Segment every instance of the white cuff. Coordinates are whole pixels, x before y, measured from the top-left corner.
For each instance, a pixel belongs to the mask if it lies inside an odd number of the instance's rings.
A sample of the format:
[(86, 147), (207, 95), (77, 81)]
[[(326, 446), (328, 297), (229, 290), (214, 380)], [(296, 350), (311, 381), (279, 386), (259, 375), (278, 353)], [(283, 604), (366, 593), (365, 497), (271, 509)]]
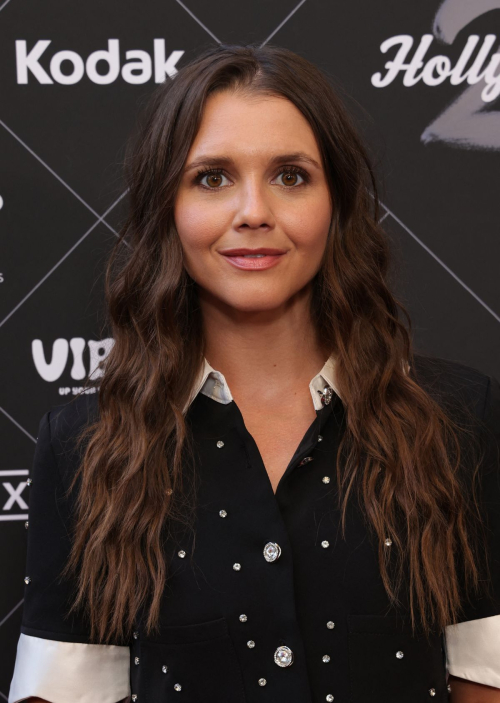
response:
[(445, 627), (445, 639), (448, 671), (451, 675), (474, 682), (500, 688), (500, 615), (488, 617), (463, 622)]
[(97, 703), (116, 703), (130, 695), (130, 648), (126, 646), (63, 642), (31, 636), (21, 633), (19, 638), (13, 678), (11, 682), (8, 703), (16, 703), (32, 696), (48, 700), (52, 703)]

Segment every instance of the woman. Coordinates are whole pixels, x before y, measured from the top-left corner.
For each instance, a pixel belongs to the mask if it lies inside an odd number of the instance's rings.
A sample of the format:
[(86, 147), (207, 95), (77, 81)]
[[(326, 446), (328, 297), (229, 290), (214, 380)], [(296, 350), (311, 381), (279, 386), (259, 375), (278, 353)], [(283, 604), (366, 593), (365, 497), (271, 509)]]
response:
[[(500, 702), (500, 520), (499, 457), (500, 384), (498, 380), (460, 363), (413, 353), (409, 316), (387, 286), (389, 247), (380, 225), (376, 185), (369, 158), (346, 112), (325, 76), (305, 59), (281, 47), (223, 46), (208, 50), (156, 90), (127, 164), (130, 213), (107, 274), (107, 298), (114, 345), (97, 378), (75, 401), (51, 409), (41, 420), (32, 477), (24, 614), (9, 702), (32, 700), (113, 703), (120, 700), (236, 703), (246, 701), (393, 703), (420, 701)], [(398, 308), (406, 316), (409, 330), (398, 317)]]

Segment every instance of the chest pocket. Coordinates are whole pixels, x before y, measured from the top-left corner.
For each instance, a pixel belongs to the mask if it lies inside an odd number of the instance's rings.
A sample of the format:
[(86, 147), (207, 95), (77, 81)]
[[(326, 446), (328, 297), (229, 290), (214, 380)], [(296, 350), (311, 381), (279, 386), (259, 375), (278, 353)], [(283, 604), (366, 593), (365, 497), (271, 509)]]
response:
[[(225, 618), (213, 620), (197, 624), (162, 627), (159, 635), (153, 640), (140, 640), (131, 655), (131, 684), (132, 694), (136, 693), (138, 703), (168, 703), (173, 700), (177, 703), (182, 699), (177, 695), (180, 690), (183, 703), (246, 703), (241, 670)], [(139, 666), (135, 665), (135, 656), (139, 656)]]
[(448, 700), (446, 673), (446, 657), (441, 635), (437, 634), (430, 635), (428, 639), (422, 634), (417, 633), (413, 636), (410, 623), (402, 624), (401, 619), (393, 616), (350, 615), (349, 620), (349, 648), (350, 702), (355, 703), (373, 703), (378, 700), (387, 703), (426, 703), (443, 703)]

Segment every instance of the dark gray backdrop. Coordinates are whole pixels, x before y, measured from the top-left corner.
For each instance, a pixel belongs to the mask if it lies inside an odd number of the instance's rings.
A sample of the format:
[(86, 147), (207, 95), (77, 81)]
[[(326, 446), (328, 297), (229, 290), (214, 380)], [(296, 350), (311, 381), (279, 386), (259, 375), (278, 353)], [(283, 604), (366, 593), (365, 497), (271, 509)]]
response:
[(500, 0), (430, 0), (425, 3), (373, 0), (254, 0), (250, 4), (228, 0), (88, 0), (76, 4), (61, 0), (0, 0), (0, 391), (0, 560), (5, 570), (0, 579), (0, 699), (7, 700), (22, 612), (28, 508), (28, 479), (40, 417), (76, 392), (95, 360), (106, 351), (109, 340), (100, 339), (103, 266), (123, 217), (123, 187), (120, 168), (124, 145), (140, 107), (158, 81), (170, 80), (175, 71), (213, 42), (270, 42), (296, 50), (320, 66), (350, 96), (349, 105), (370, 145), (386, 187), (382, 194), (384, 224), (394, 243), (398, 275), (397, 292), (412, 314), (416, 350), (461, 361), (500, 378), (500, 327), (498, 204), (499, 200), (500, 94)]

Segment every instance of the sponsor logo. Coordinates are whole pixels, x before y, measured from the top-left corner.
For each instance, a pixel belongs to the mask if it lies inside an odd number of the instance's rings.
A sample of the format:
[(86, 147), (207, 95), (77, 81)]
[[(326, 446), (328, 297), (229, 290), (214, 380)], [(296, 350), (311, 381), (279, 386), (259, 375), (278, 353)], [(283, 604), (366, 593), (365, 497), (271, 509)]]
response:
[[(70, 364), (69, 372), (72, 380), (82, 380), (88, 377), (84, 362), (84, 353), (87, 347), (89, 355), (89, 365), (88, 376), (94, 379), (103, 375), (103, 370), (98, 366), (108, 355), (114, 344), (114, 338), (106, 338), (102, 340), (86, 340), (80, 337), (74, 337), (69, 340), (62, 338), (58, 338), (53, 342), (49, 360), (42, 340), (36, 338), (32, 342), (32, 356), (35, 367), (41, 378), (48, 382), (54, 382), (60, 379)], [(60, 394), (64, 395), (70, 392), (68, 387), (60, 388)], [(81, 388), (75, 387), (70, 390), (77, 394)]]
[(154, 78), (154, 83), (161, 83), (168, 77), (173, 78), (177, 72), (176, 65), (185, 52), (181, 50), (172, 51), (167, 58), (166, 52), (165, 39), (158, 38), (153, 40), (153, 50), (152, 55), (143, 50), (125, 50), (125, 61), (122, 65), (119, 39), (109, 39), (107, 48), (93, 52), (85, 59), (77, 52), (70, 50), (57, 51), (49, 58), (46, 52), (52, 40), (38, 40), (32, 48), (28, 49), (26, 40), (15, 40), (17, 84), (25, 84), (36, 82), (45, 85), (53, 84), (70, 85), (80, 82), (85, 76), (95, 84), (104, 85), (111, 84), (120, 78), (130, 84), (143, 84)]
[(496, 35), (490, 34), (486, 35), (476, 56), (470, 66), (466, 67), (480, 41), (480, 36), (470, 35), (454, 67), (449, 57), (442, 55), (438, 55), (426, 60), (426, 55), (435, 37), (431, 34), (424, 34), (410, 61), (408, 57), (415, 41), (411, 35), (398, 35), (387, 39), (380, 46), (381, 53), (385, 53), (395, 46), (399, 46), (394, 59), (387, 61), (385, 65), (386, 73), (378, 72), (371, 75), (371, 84), (378, 88), (382, 88), (391, 84), (399, 74), (403, 75), (403, 86), (410, 87), (421, 81), (429, 86), (438, 86), (448, 79), (452, 85), (459, 85), (465, 81), (472, 86), (482, 80), (486, 83), (480, 95), (484, 102), (490, 102), (500, 95), (500, 72), (496, 76), (500, 62), (500, 54), (496, 53), (486, 60), (496, 40)]

